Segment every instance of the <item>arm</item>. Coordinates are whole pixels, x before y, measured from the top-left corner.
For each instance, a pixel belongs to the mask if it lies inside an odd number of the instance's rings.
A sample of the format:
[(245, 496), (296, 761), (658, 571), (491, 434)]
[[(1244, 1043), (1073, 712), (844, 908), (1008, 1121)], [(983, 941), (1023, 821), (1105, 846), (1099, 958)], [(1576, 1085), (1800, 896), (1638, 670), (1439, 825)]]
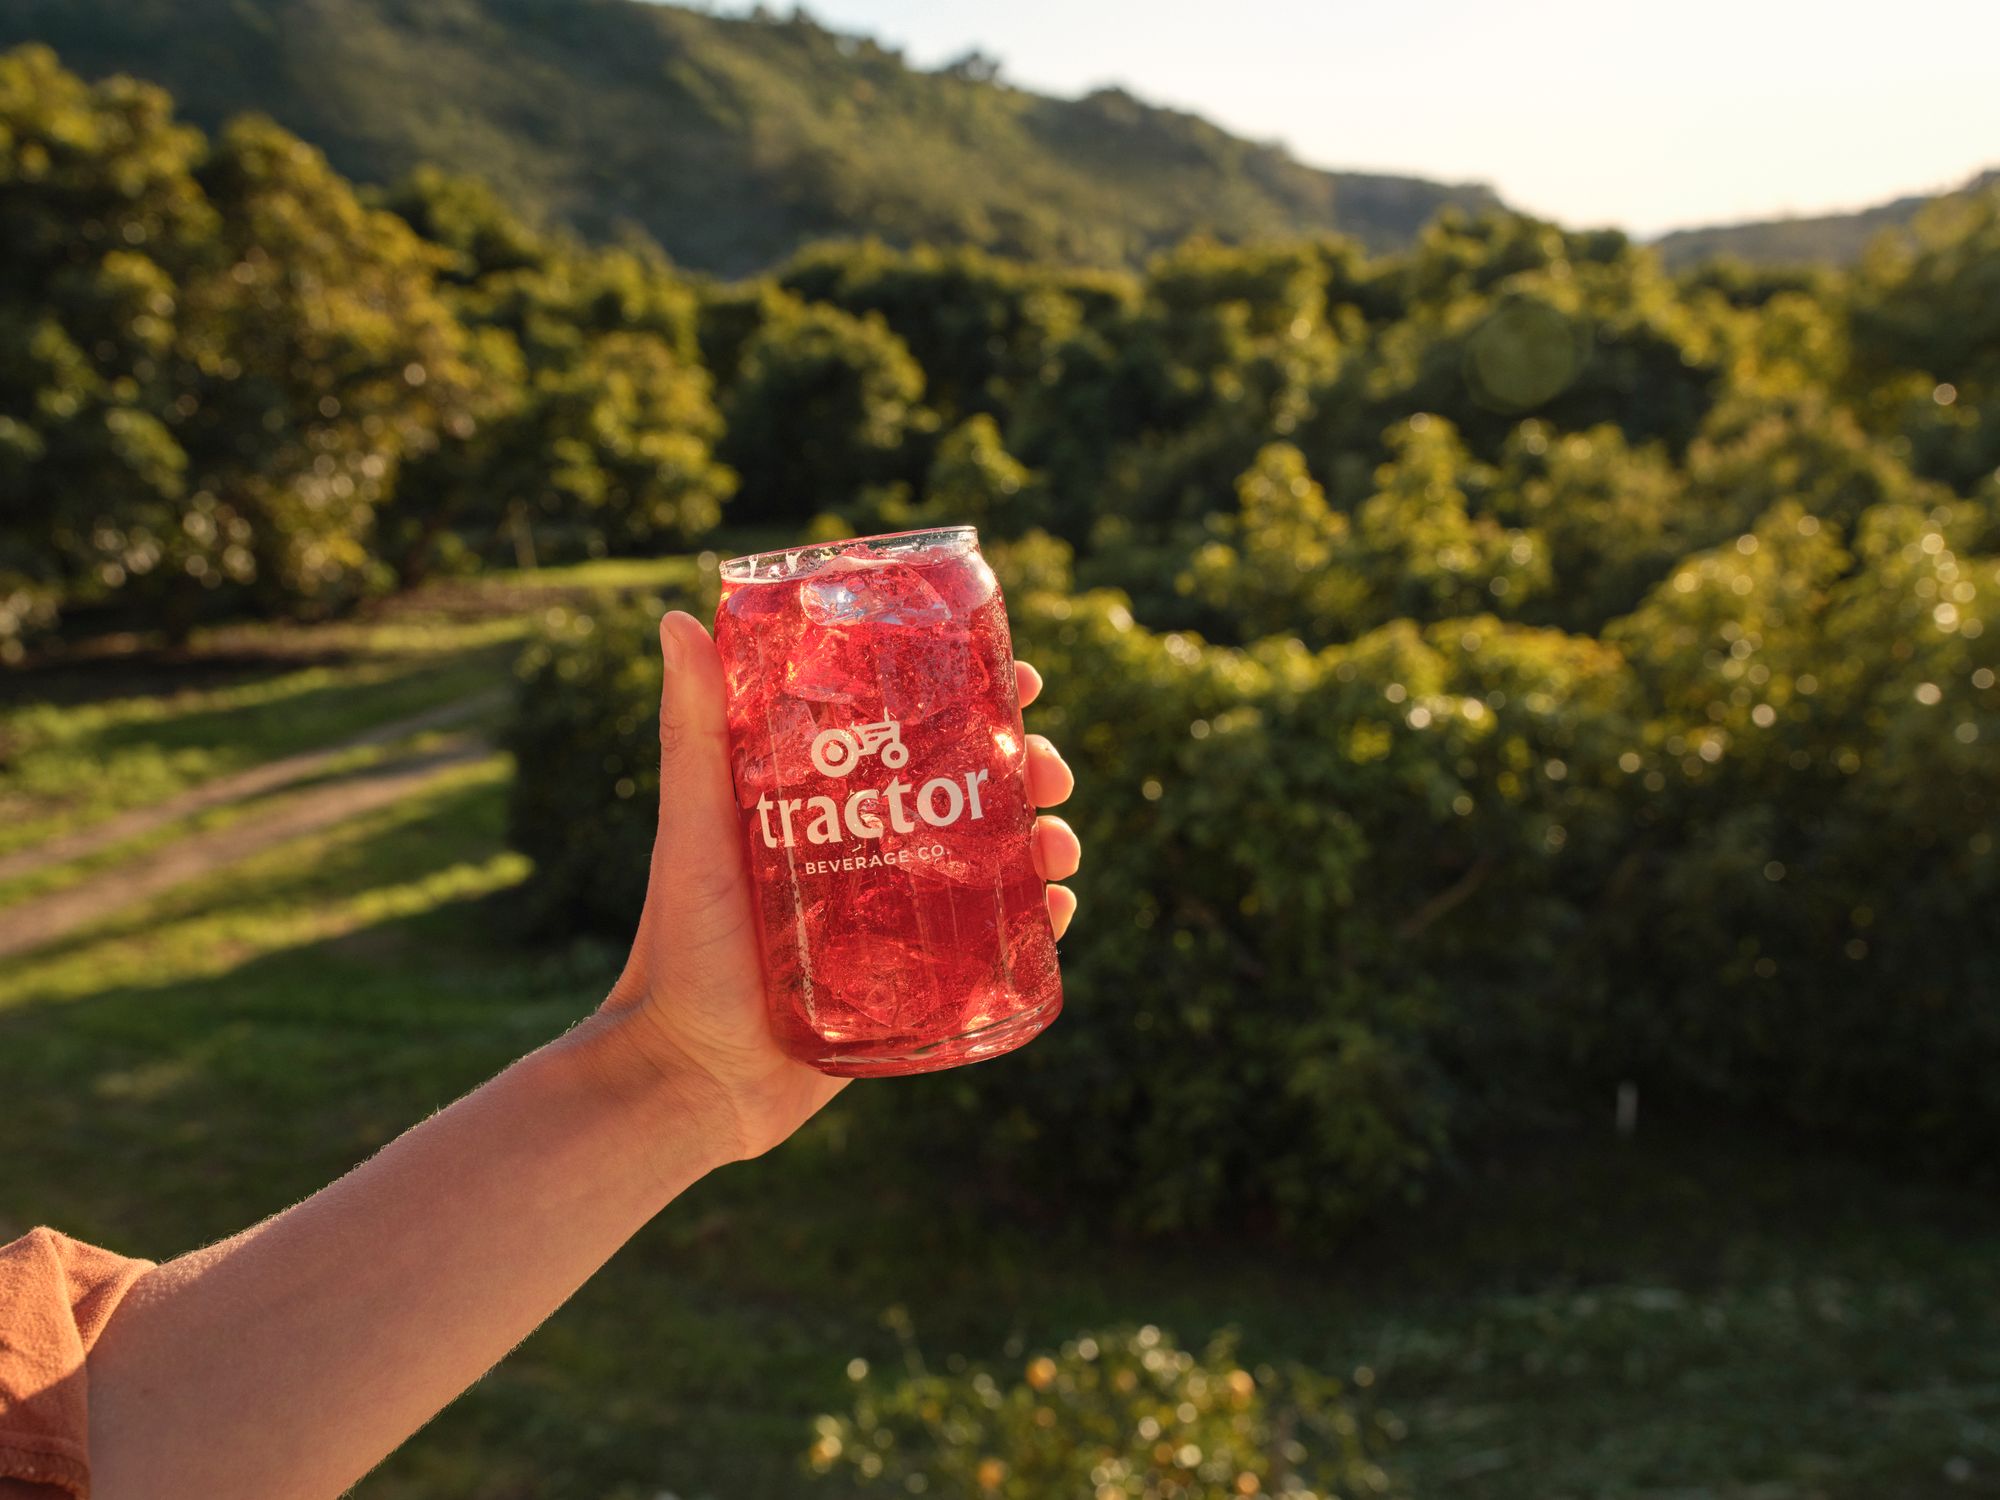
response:
[(600, 1017), (543, 1048), (399, 1139), (345, 1178), (272, 1220), (149, 1272), (128, 1294), (89, 1359), (92, 1464), (98, 1500), (135, 1496), (336, 1496), (534, 1329), (645, 1221), (730, 1153), (720, 1129), (691, 1105), (696, 1092), (658, 1081), (616, 1031), (623, 1022)]
[[(405, 1135), (331, 1187), (255, 1228), (148, 1272), (124, 1298), (88, 1359), (91, 1445), (97, 1500), (332, 1500), (520, 1341), (647, 1220), (709, 1169), (774, 1147), (843, 1086), (781, 1055), (764, 1015), (750, 894), (742, 860), (715, 856), (741, 847), (723, 734), (721, 666), (706, 632), (688, 616), (663, 622), (662, 804), (646, 906), (627, 967), (599, 1014)], [(1075, 838), (1058, 819), (1043, 819), (1035, 840), (1046, 877), (1075, 870)], [(1068, 773), (1044, 742), (1033, 745), (1030, 790), (1044, 805), (1067, 795)], [(1074, 909), (1067, 890), (1050, 888), (1059, 927)], [(1040, 680), (1022, 668), (1024, 699)]]

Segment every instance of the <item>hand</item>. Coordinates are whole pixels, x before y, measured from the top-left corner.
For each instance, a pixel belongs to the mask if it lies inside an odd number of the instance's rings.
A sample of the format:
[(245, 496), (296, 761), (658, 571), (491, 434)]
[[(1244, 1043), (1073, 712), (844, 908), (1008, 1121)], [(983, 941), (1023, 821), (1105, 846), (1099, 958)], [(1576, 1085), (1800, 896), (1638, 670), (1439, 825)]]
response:
[[(645, 906), (626, 968), (602, 1009), (636, 1054), (658, 1069), (715, 1138), (710, 1144), (722, 1159), (749, 1158), (777, 1146), (846, 1084), (787, 1057), (776, 1045), (766, 1011), (751, 888), (729, 768), (723, 670), (715, 645), (699, 621), (675, 611), (660, 626), (665, 669), (660, 725), (661, 760), (659, 821)], [(1027, 785), (1036, 807), (1064, 801), (1074, 786), (1070, 771), (1045, 737), (1027, 735)], [(1045, 880), (1061, 880), (1078, 869), (1081, 845), (1063, 819), (1038, 817), (1032, 842), (1037, 868)], [(1060, 937), (1075, 913), (1076, 899), (1066, 887), (1050, 884), (1047, 894), (1054, 928)], [(1016, 663), (1021, 703), (1031, 703), (1043, 684), (1033, 667)]]

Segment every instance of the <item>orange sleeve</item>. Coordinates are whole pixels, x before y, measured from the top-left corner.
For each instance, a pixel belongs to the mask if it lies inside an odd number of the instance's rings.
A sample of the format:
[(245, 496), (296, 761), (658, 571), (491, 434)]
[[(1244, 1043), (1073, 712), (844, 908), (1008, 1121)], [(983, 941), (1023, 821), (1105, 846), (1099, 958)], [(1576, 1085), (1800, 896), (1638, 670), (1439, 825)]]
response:
[(68, 1495), (87, 1500), (89, 1488), (86, 1356), (122, 1297), (151, 1263), (127, 1259), (40, 1228), (0, 1248), (0, 1499)]

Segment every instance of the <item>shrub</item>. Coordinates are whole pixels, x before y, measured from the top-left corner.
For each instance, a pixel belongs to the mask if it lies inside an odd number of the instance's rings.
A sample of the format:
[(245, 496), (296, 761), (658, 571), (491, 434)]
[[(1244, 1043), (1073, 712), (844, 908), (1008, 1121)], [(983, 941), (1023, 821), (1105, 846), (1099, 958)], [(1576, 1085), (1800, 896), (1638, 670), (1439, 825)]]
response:
[[(1104, 1194), (1128, 1221), (1157, 1226), (1209, 1221), (1240, 1207), (1303, 1224), (1336, 1224), (1417, 1186), (1438, 1161), (1467, 1092), (1448, 1059), (1506, 1039), (1500, 996), (1539, 989), (1588, 875), (1566, 873), (1604, 840), (1599, 767), (1616, 750), (1592, 714), (1614, 686), (1615, 658), (1590, 643), (1479, 619), (1423, 632), (1401, 625), (1325, 653), (1224, 650), (1138, 628), (1117, 596), (1028, 593), (1016, 607), (1021, 652), (1049, 673), (1049, 703), (1035, 719), (1060, 737), (1081, 779), (1073, 816), (1092, 852), (1085, 890), (1093, 911), (1065, 946), (1071, 1019), (1010, 1064), (907, 1086), (896, 1124), (1052, 1193)], [(642, 902), (656, 781), (657, 599), (554, 613), (521, 663), (513, 837), (537, 861), (530, 899), (544, 927), (625, 934)], [(1041, 540), (1000, 561), (1016, 577), (1058, 573), (1057, 546)]]
[(918, 1086), (920, 1099), (962, 1128), (926, 1132), (1014, 1177), (1112, 1205), (1129, 1221), (1153, 1227), (1210, 1222), (1242, 1209), (1298, 1225), (1333, 1226), (1417, 1188), (1438, 1163), (1468, 1105), (1532, 1088), (1524, 1072), (1554, 1026), (1587, 1023), (1595, 982), (1571, 945), (1617, 837), (1616, 758), (1637, 736), (1620, 715), (1625, 679), (1616, 655), (1588, 641), (1477, 618), (1421, 630), (1403, 623), (1317, 654), (1277, 642), (1246, 652), (1144, 631), (1115, 594), (1016, 599), (1016, 647), (1048, 675), (1047, 697), (1030, 716), (1061, 743), (1079, 778), (1070, 816), (1087, 846), (1083, 916), (1063, 948), (1069, 1017), (1003, 1069), (976, 1069)]
[(669, 607), (693, 607), (683, 594), (675, 598), (603, 599), (583, 610), (557, 606), (545, 612), (540, 631), (518, 661), (515, 710), (506, 742), (519, 767), (509, 797), (510, 840), (536, 863), (526, 893), (531, 923), (546, 933), (629, 935), (643, 906), (658, 797), (658, 716), (663, 671), (658, 640), (659, 619)]
[[(1034, 718), (1060, 739), (1080, 778), (1072, 816), (1090, 850), (1086, 916), (1064, 947), (1070, 1018), (1009, 1064), (908, 1085), (892, 1126), (1050, 1194), (1104, 1198), (1127, 1222), (1154, 1227), (1209, 1222), (1238, 1209), (1300, 1225), (1334, 1226), (1419, 1187), (1445, 1151), (1465, 1109), (1518, 1088), (1546, 1031), (1589, 1017), (1555, 995), (1590, 993), (1587, 965), (1564, 947), (1616, 839), (1617, 813), (1605, 791), (1630, 737), (1618, 716), (1618, 659), (1590, 642), (1482, 618), (1420, 630), (1404, 623), (1319, 654), (1273, 646), (1246, 653), (1143, 630), (1116, 595), (1025, 594), (1015, 604), (1019, 650), (1048, 673), (1048, 698)], [(657, 600), (555, 614), (522, 662), (514, 839), (537, 863), (531, 899), (543, 925), (624, 934), (642, 902), (656, 778)], [(1057, 574), (1054, 544), (1039, 541), (1000, 561), (1015, 576)]]
[(1990, 1081), (2000, 1062), (2000, 953), (1992, 942), (1991, 911), (2000, 894), (2000, 763), (1991, 746), (2000, 733), (2000, 557), (1977, 551), (1990, 521), (1973, 505), (1888, 503), (1867, 510), (1851, 537), (1787, 501), (1733, 542), (1687, 559), (1634, 616), (1613, 626), (1658, 710), (1648, 735), (1655, 794), (1638, 829), (1657, 876), (1648, 897), (1620, 914), (1629, 927), (1608, 961), (1645, 978), (1617, 1031), (1664, 1066), (1828, 1132), (1987, 1171), (2000, 1144), (2000, 1115)]
[(819, 1473), (839, 1472), (866, 1492), (930, 1493), (944, 1500), (1038, 1500), (1059, 1495), (1111, 1500), (1234, 1500), (1257, 1495), (1327, 1500), (1395, 1493), (1380, 1461), (1400, 1425), (1359, 1405), (1339, 1381), (1300, 1369), (1242, 1368), (1231, 1339), (1217, 1338), (1198, 1354), (1180, 1348), (1156, 1327), (1084, 1334), (1026, 1362), (1018, 1375), (975, 1369), (947, 1376), (916, 1373), (890, 1382), (868, 1381), (865, 1366), (853, 1367), (864, 1383), (850, 1415), (820, 1417), (808, 1460)]

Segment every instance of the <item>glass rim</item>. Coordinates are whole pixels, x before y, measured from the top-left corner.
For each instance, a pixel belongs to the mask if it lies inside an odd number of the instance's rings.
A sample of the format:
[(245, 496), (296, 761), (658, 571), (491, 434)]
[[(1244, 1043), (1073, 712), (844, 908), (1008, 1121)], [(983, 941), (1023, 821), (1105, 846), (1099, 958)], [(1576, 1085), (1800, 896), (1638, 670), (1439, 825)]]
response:
[[(796, 572), (800, 564), (809, 559), (814, 561), (859, 547), (922, 538), (944, 539), (965, 537), (977, 544), (977, 529), (972, 524), (931, 527), (775, 548), (723, 559), (718, 565), (719, 576), (732, 582), (776, 582)], [(788, 565), (784, 574), (773, 577), (759, 577), (756, 565), (778, 559), (787, 560)]]

